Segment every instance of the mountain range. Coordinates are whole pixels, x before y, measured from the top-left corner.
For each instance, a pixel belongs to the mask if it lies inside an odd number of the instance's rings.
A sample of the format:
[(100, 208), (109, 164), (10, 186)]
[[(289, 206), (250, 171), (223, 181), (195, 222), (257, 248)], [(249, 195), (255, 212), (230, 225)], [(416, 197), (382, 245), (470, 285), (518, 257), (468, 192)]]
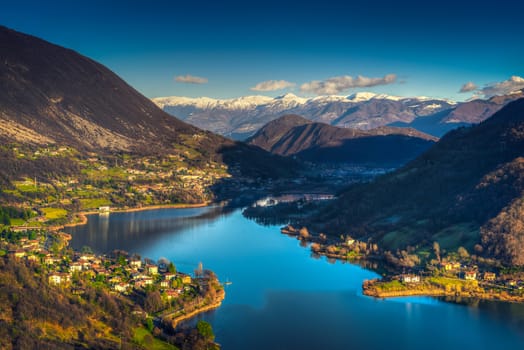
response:
[(454, 102), (423, 97), (413, 98), (407, 98), (363, 92), (359, 92), (350, 96), (323, 96), (312, 98), (302, 98), (290, 93), (274, 98), (263, 96), (249, 96), (223, 100), (207, 98), (165, 97), (152, 99), (156, 104), (167, 112), (195, 125), (235, 139), (245, 139), (253, 134), (266, 123), (283, 115), (292, 114), (300, 115), (308, 119), (337, 126), (366, 130), (396, 122), (410, 122), (420, 116), (426, 116), (452, 107)]
[(337, 235), (343, 232), (362, 239), (371, 239), (390, 250), (403, 249), (411, 245), (412, 249), (430, 249), (432, 242), (438, 241), (442, 249), (455, 249), (461, 245), (473, 253), (497, 259), (508, 265), (524, 265), (524, 234), (522, 228), (524, 224), (524, 151), (524, 98), (510, 103), (480, 124), (451, 131), (426, 152), (400, 169), (382, 176), (367, 184), (355, 185), (342, 192), (337, 200), (312, 221), (317, 223), (317, 229)]
[(381, 127), (365, 131), (356, 129), (335, 127), (324, 123), (315, 122), (296, 115), (286, 115), (270, 122), (257, 131), (254, 135), (245, 141), (249, 144), (254, 145), (273, 153), (284, 156), (292, 156), (306, 161), (318, 163), (347, 163), (386, 166), (398, 166), (414, 158), (427, 149), (438, 139), (411, 128)]
[(522, 92), (507, 96), (499, 96), (486, 100), (476, 100), (460, 103), (448, 100), (424, 97), (402, 97), (366, 92), (360, 92), (347, 96), (322, 96), (311, 98), (302, 98), (290, 93), (274, 98), (263, 96), (248, 96), (231, 99), (224, 99), (175, 97), (159, 97), (152, 100), (165, 111), (201, 128), (235, 139), (245, 139), (252, 135), (265, 124), (283, 115), (293, 114), (300, 115), (310, 120), (335, 126), (366, 130), (388, 125), (392, 126), (411, 127), (438, 137), (455, 128), (480, 122), (496, 112), (508, 102), (522, 96)]

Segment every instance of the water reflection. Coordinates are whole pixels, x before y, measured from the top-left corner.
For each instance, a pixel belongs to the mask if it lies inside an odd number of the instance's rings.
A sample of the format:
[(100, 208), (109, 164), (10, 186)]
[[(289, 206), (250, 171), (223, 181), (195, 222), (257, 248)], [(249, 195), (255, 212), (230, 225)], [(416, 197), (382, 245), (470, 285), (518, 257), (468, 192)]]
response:
[(89, 215), (87, 225), (66, 228), (67, 232), (72, 234), (71, 246), (76, 249), (80, 249), (84, 246), (90, 246), (95, 253), (104, 254), (116, 249), (124, 250), (133, 253), (140, 251), (142, 247), (153, 244), (164, 237), (184, 232), (212, 222), (221, 217), (230, 215), (231, 210), (221, 207), (209, 207), (204, 210), (199, 208), (157, 210), (122, 213), (112, 213), (108, 215)]

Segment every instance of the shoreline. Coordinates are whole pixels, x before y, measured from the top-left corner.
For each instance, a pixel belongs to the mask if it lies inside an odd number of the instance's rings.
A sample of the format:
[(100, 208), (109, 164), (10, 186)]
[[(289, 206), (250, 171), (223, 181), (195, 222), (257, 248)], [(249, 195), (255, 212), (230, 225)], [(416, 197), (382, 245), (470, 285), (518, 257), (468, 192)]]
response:
[[(150, 210), (165, 209), (176, 209), (199, 208), (206, 207), (212, 204), (212, 202), (202, 202), (204, 203), (186, 204), (182, 203), (182, 204), (153, 205), (149, 206), (128, 208), (117, 208), (109, 212), (108, 214), (113, 213), (124, 213), (146, 211)], [(83, 211), (73, 214), (81, 220), (78, 222), (73, 222), (67, 223), (61, 226), (49, 227), (49, 229), (56, 230), (62, 229), (66, 227), (70, 227), (81, 226), (87, 224), (89, 215), (99, 214), (99, 211), (92, 210), (90, 211)]]
[(407, 289), (403, 290), (384, 291), (378, 290), (374, 285), (378, 282), (363, 281), (362, 288), (363, 295), (375, 298), (384, 299), (400, 297), (422, 296), (425, 297), (441, 297), (464, 298), (470, 298), (488, 301), (518, 303), (524, 303), (524, 297), (500, 293), (486, 292), (485, 290), (455, 291), (448, 291), (442, 288), (434, 287), (433, 288), (427, 287)]
[(363, 295), (370, 297), (381, 299), (397, 298), (406, 297), (418, 296), (425, 297), (441, 297), (464, 298), (469, 298), (495, 302), (516, 303), (520, 304), (524, 303), (524, 299), (514, 296), (503, 296), (486, 293), (461, 293), (447, 292), (443, 290), (437, 291), (417, 291), (395, 292), (378, 292), (380, 293), (369, 292), (363, 289)]
[[(443, 285), (426, 283), (404, 284), (402, 288), (387, 290), (380, 288), (391, 278), (401, 273), (400, 270), (387, 269), (388, 271), (383, 278), (375, 280), (363, 280), (361, 288), (363, 295), (370, 297), (382, 299), (400, 297), (421, 296), (432, 297), (470, 298), (488, 301), (517, 303), (524, 304), (524, 292), (498, 285), (490, 285), (481, 280), (475, 279), (473, 287), (468, 285), (464, 286), (463, 284), (474, 281), (454, 277), (454, 279), (460, 281), (457, 287), (452, 286), (453, 290), (449, 290)], [(311, 253), (345, 263), (354, 264), (379, 274), (387, 267), (384, 255), (368, 249), (367, 253), (354, 256), (348, 255), (355, 250), (346, 244), (325, 237), (309, 235), (307, 231), (303, 233), (297, 228), (288, 225), (280, 229), (282, 234), (295, 238), (310, 245)], [(351, 242), (353, 246), (360, 242)], [(341, 251), (335, 251), (337, 247)]]
[[(196, 203), (192, 204), (188, 203), (170, 204), (164, 205), (155, 205), (140, 207), (136, 207), (124, 209), (116, 209), (109, 213), (118, 213), (135, 212), (151, 210), (162, 209), (178, 209), (195, 208), (199, 208), (208, 206), (212, 204), (212, 202), (204, 202), (200, 203)], [(99, 212), (94, 212), (97, 213)]]
[[(177, 329), (175, 328), (182, 322), (190, 319), (202, 313), (203, 313), (219, 308), (225, 298), (225, 291), (220, 298), (216, 301), (215, 302), (210, 304), (194, 310), (186, 314), (181, 315), (173, 318), (169, 320), (173, 329)], [(164, 319), (169, 318), (171, 317), (169, 316), (165, 316)]]

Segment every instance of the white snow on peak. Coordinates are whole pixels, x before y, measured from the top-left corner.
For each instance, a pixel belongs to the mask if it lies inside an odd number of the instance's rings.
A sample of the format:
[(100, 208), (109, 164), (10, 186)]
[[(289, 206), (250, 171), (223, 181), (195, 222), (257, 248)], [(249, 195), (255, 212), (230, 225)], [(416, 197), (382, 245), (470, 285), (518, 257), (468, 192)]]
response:
[(351, 102), (348, 98), (347, 96), (331, 95), (322, 95), (324, 96), (319, 96), (309, 99), (308, 102), (324, 103), (337, 102)]
[(427, 105), (423, 108), (426, 109), (431, 109), (429, 110), (441, 108), (443, 106), (440, 104), (435, 103)]
[(387, 100), (398, 101), (402, 100), (402, 97), (390, 95), (384, 94), (380, 94), (373, 97), (375, 99), (383, 99)]
[(297, 104), (303, 104), (307, 102), (309, 100), (306, 98), (299, 97), (291, 93), (287, 93), (285, 94), (274, 98), (274, 100), (278, 100), (290, 102), (294, 102)]
[(255, 95), (257, 96), (246, 96), (230, 99), (217, 99), (205, 97), (192, 98), (188, 97), (176, 97), (178, 96), (153, 98), (153, 102), (161, 108), (168, 106), (188, 106), (195, 107), (199, 109), (212, 109), (216, 108), (235, 109), (239, 110), (252, 108), (272, 102), (273, 98), (265, 96)]
[(374, 99), (398, 101), (402, 100), (403, 98), (398, 96), (394, 96), (386, 94), (377, 94), (370, 92), (357, 92), (347, 97), (347, 99), (351, 102), (363, 102), (368, 101)]
[(370, 92), (357, 92), (347, 97), (348, 100), (352, 102), (360, 102), (367, 101), (375, 97), (377, 94)]
[[(176, 97), (178, 96), (152, 98), (153, 102), (161, 108), (168, 106), (177, 107), (190, 107), (205, 110), (219, 109), (234, 110), (251, 110), (260, 107), (270, 108), (274, 111), (283, 110), (303, 106), (336, 103), (360, 103), (372, 100), (386, 100), (408, 102), (423, 102), (433, 100), (446, 102), (450, 104), (456, 104), (455, 101), (422, 96), (418, 97), (402, 97), (383, 94), (377, 94), (370, 92), (358, 92), (348, 96), (328, 95), (309, 98), (300, 97), (290, 93), (276, 97), (275, 98), (261, 95), (245, 96), (228, 99), (217, 99), (206, 97)], [(442, 107), (437, 103), (433, 103), (425, 107), (427, 109), (436, 109)]]

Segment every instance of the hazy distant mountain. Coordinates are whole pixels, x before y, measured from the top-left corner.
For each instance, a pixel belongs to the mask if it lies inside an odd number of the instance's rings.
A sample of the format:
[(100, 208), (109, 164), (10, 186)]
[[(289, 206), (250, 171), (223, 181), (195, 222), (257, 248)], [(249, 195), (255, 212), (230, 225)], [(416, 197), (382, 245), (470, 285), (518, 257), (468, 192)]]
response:
[(439, 137), (443, 135), (447, 132), (460, 126), (465, 126), (478, 123), (488, 118), (498, 111), (506, 104), (519, 98), (524, 97), (524, 93), (522, 91), (504, 96), (496, 96), (486, 100), (478, 99), (458, 104), (453, 108), (439, 112), (429, 116), (421, 117), (414, 119), (411, 123), (396, 122), (389, 125), (403, 127), (411, 127), (416, 129)]
[(285, 156), (294, 156), (304, 160), (323, 163), (328, 162), (361, 163), (387, 165), (400, 165), (420, 154), (432, 145), (437, 139), (431, 136), (409, 128), (382, 127), (366, 131), (354, 129), (337, 127), (322, 123), (314, 122), (296, 115), (286, 115), (270, 122), (260, 129), (251, 137), (246, 142), (264, 149), (273, 153)]
[(410, 122), (418, 117), (430, 115), (454, 106), (454, 102), (423, 97), (407, 98), (385, 95), (379, 95), (367, 92), (361, 92), (348, 96), (323, 96), (307, 99), (288, 94), (274, 98), (262, 96), (252, 96), (223, 100), (207, 98), (165, 97), (152, 99), (156, 104), (167, 112), (199, 127), (233, 138), (246, 138), (270, 121), (287, 114), (298, 114), (310, 120), (338, 126), (366, 130), (396, 122)]
[(338, 200), (316, 219), (319, 228), (337, 235), (344, 231), (358, 237), (371, 238), (386, 248), (394, 250), (410, 245), (414, 247), (430, 247), (433, 241), (438, 241), (443, 249), (453, 250), (462, 245), (472, 252), (474, 245), (478, 244), (475, 253), (497, 258), (510, 265), (524, 265), (524, 159), (524, 98), (510, 103), (491, 117), (477, 125), (452, 131), (446, 135), (429, 150), (399, 170), (376, 179), (372, 183), (354, 186), (342, 193)]

